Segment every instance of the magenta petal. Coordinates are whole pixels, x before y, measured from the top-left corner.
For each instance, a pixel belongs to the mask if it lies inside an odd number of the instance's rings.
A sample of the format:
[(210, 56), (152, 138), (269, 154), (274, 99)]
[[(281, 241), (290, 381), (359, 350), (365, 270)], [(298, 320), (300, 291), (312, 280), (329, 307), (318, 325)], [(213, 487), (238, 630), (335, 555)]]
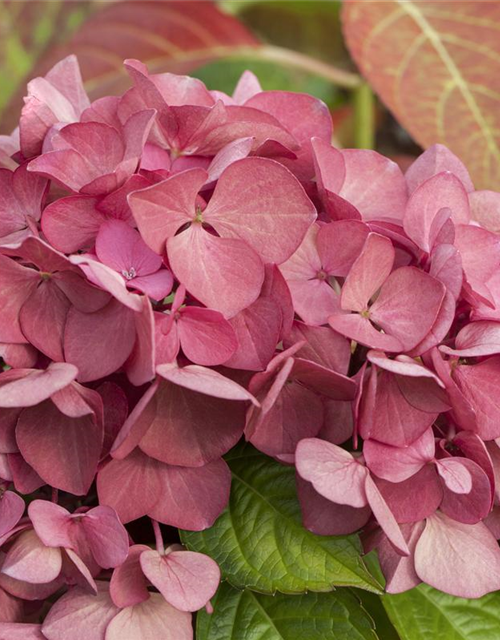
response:
[(407, 447), (400, 448), (380, 443), (374, 440), (368, 440), (364, 442), (363, 452), (368, 468), (380, 478), (393, 482), (401, 482), (413, 475), (434, 458), (434, 436), (431, 428)]
[(337, 504), (346, 505), (359, 508), (366, 506), (367, 502), (364, 486), (368, 471), (365, 467), (358, 463), (350, 453), (331, 443), (314, 438), (308, 438), (300, 441), (297, 446), (295, 458), (297, 471), (302, 478), (312, 483), (313, 487), (319, 494)]
[[(235, 337), (234, 348), (230, 358), (224, 361), (226, 366), (233, 368), (257, 371), (265, 369), (273, 357), (277, 345), (279, 341), (282, 322), (282, 317), (280, 308), (272, 299), (260, 297), (252, 305), (241, 311), (229, 321)], [(185, 353), (189, 358), (189, 355), (183, 347)]]
[(25, 506), (24, 500), (17, 494), (11, 491), (6, 491), (3, 495), (0, 501), (0, 537), (14, 528), (21, 518), (24, 512)]
[(106, 569), (119, 566), (124, 562), (127, 556), (129, 548), (129, 542), (128, 533), (121, 523), (115, 511), (109, 506), (100, 505), (87, 511), (82, 519), (81, 525), (86, 535), (93, 556), (95, 560), (101, 567)]
[(180, 611), (168, 604), (160, 594), (152, 593), (149, 599), (133, 606), (121, 610), (111, 621), (107, 627), (106, 634), (106, 640), (123, 640), (128, 637), (135, 640), (143, 639), (182, 640), (193, 640), (193, 631), (190, 613)]
[(32, 529), (21, 533), (10, 548), (1, 567), (1, 572), (12, 578), (36, 584), (52, 582), (59, 574), (62, 567), (61, 551), (57, 548), (46, 547)]
[(196, 365), (190, 365), (180, 368), (175, 363), (161, 364), (157, 368), (157, 372), (162, 378), (187, 389), (215, 397), (229, 400), (250, 401), (257, 406), (259, 405), (253, 395), (240, 385), (234, 381), (211, 369)]
[[(420, 579), (437, 589), (462, 598), (477, 598), (500, 588), (500, 549), (494, 537), (483, 523), (470, 525), (457, 522), (441, 513), (437, 512), (427, 519), (426, 526), (417, 544), (415, 552), (415, 570)], [(474, 571), (470, 571), (470, 566), (474, 566)]]
[[(80, 312), (73, 308), (70, 310), (65, 328), (64, 345), (66, 360), (77, 366), (79, 373), (78, 378), (81, 383), (99, 379), (112, 373), (121, 367), (132, 352), (136, 336), (136, 332), (133, 312), (113, 299), (102, 310), (89, 314)], [(101, 353), (100, 359), (95, 357), (95, 353)], [(120, 331), (115, 330), (119, 325)]]
[(220, 312), (196, 307), (186, 307), (180, 311), (180, 317), (178, 323), (178, 329), (180, 341), (183, 351), (187, 358), (198, 365), (213, 366), (226, 362), (234, 353), (238, 346), (238, 341), (233, 328)]
[(174, 235), (183, 224), (194, 221), (195, 213), (196, 196), (207, 178), (207, 173), (201, 169), (193, 169), (175, 175), (160, 183), (130, 194), (129, 199), (130, 207), (142, 237), (148, 246), (159, 255), (163, 252), (166, 240)]
[(129, 607), (149, 599), (149, 592), (147, 588), (147, 580), (143, 573), (140, 563), (140, 556), (145, 551), (150, 551), (149, 547), (145, 545), (134, 545), (129, 548), (129, 553), (125, 561), (113, 571), (110, 583), (110, 595), (115, 605), (121, 608)]
[(299, 246), (308, 228), (314, 221), (316, 214), (314, 206), (297, 180), (284, 166), (272, 160), (260, 158), (246, 158), (230, 165), (219, 178), (215, 191), (203, 215), (204, 219), (216, 229), (222, 236), (241, 239), (250, 245), (266, 263), (280, 264), (289, 258)]
[(341, 299), (341, 309), (360, 312), (366, 310), (371, 297), (376, 293), (391, 273), (395, 255), (394, 249), (390, 240), (383, 236), (371, 233), (367, 237), (361, 253), (354, 263), (349, 272), (342, 288)]
[(380, 526), (397, 552), (403, 555), (409, 555), (409, 550), (400, 528), (394, 517), (394, 516), (379, 490), (378, 487), (367, 472), (364, 485), (366, 494), (366, 498), (371, 509)]
[(89, 489), (95, 474), (102, 446), (102, 425), (98, 425), (93, 414), (78, 418), (69, 418), (61, 413), (49, 399), (36, 407), (25, 409), (19, 419), (16, 430), (16, 436), (20, 451), (24, 458), (46, 482), (52, 486), (77, 495), (85, 495)]
[(51, 363), (46, 370), (21, 370), (24, 374), (19, 377), (19, 370), (11, 370), (12, 374), (7, 373), (0, 374), (0, 407), (13, 407), (34, 406), (47, 399), (53, 394), (63, 389), (73, 381), (79, 372), (73, 365), (64, 363)]
[(317, 535), (345, 535), (353, 533), (363, 527), (367, 522), (371, 513), (368, 506), (357, 508), (346, 505), (335, 504), (318, 493), (311, 484), (297, 475), (297, 486), (298, 496), (302, 512), (303, 523), (306, 528)]
[(46, 546), (53, 547), (72, 547), (72, 540), (70, 532), (71, 520), (70, 513), (62, 507), (46, 500), (35, 500), (29, 504), (28, 514), (33, 524), (36, 533), (39, 538)]
[(177, 609), (181, 611), (196, 611), (204, 607), (216, 592), (220, 581), (220, 570), (216, 562), (206, 555), (189, 551), (174, 551), (162, 556), (157, 551), (149, 550), (143, 552), (140, 557), (140, 564), (145, 575), (167, 601)]
[(208, 307), (220, 311), (227, 317), (231, 317), (256, 300), (259, 295), (264, 278), (264, 266), (257, 253), (247, 244), (241, 240), (232, 238), (222, 238), (211, 235), (198, 224), (194, 224), (188, 229), (167, 241), (167, 251), (171, 267), (176, 277), (187, 289), (190, 293)]
[(109, 623), (118, 614), (119, 610), (112, 602), (106, 585), (98, 582), (98, 593), (95, 595), (79, 587), (71, 589), (59, 599), (51, 608), (43, 624), (43, 635), (49, 640), (66, 640), (71, 633), (80, 640), (103, 640)]

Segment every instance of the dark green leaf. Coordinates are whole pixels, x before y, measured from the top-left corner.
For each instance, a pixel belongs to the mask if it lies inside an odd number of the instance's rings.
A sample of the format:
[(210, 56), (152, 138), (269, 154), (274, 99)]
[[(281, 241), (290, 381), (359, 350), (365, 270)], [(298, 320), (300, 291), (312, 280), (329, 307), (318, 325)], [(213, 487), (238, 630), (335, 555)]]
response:
[(280, 464), (258, 452), (249, 445), (232, 451), (228, 459), (233, 476), (229, 506), (212, 527), (202, 532), (182, 532), (182, 540), (190, 549), (209, 554), (218, 562), (225, 578), (236, 587), (247, 587), (263, 593), (302, 593), (306, 591), (330, 591), (335, 586), (353, 586), (379, 593), (380, 585), (367, 570), (361, 558), (359, 541), (356, 536), (330, 537), (313, 535), (302, 526), (300, 508), (296, 495), (294, 468)]
[(248, 591), (237, 591), (224, 582), (213, 600), (214, 614), (208, 615), (204, 611), (197, 614), (197, 640), (377, 640), (372, 621), (355, 596), (347, 589), (341, 589), (329, 594), (308, 593), (303, 595), (289, 596), (278, 594), (274, 596), (267, 596)]

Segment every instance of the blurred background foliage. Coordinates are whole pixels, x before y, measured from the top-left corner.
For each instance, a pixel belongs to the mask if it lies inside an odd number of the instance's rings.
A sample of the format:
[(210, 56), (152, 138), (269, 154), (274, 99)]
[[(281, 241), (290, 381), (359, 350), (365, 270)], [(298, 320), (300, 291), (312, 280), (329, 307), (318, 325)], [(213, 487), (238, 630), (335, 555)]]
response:
[[(280, 89), (310, 93), (322, 99), (330, 108), (335, 125), (336, 143), (342, 146), (374, 146), (375, 130), (379, 149), (394, 156), (417, 151), (409, 137), (377, 102), (368, 105), (376, 124), (359, 141), (355, 124), (356, 86), (361, 82), (344, 42), (341, 26), (341, 2), (337, 0), (222, 0), (214, 5), (209, 1), (195, 2), (188, 0), (161, 1), (98, 2), (90, 0), (0, 0), (0, 124), (2, 133), (7, 133), (16, 125), (27, 81), (33, 76), (43, 74), (62, 56), (74, 51), (78, 54), (87, 86), (93, 98), (125, 89), (127, 80), (120, 67), (123, 58), (131, 57), (143, 59), (154, 70), (169, 70), (192, 74), (203, 80), (209, 88), (215, 88), (231, 93), (242, 71), (249, 68), (257, 74), (264, 89)], [(213, 39), (202, 37), (204, 52), (197, 42), (193, 48), (201, 54), (183, 62), (182, 51), (191, 47), (201, 28), (214, 33)], [(114, 67), (118, 80), (108, 83), (109, 68), (101, 70), (92, 58), (100, 57)], [(191, 33), (175, 32), (168, 23), (177, 24), (179, 14)], [(225, 29), (218, 31), (216, 26), (224, 20), (229, 20)], [(181, 51), (181, 56), (171, 55), (178, 47)], [(92, 38), (96, 30), (101, 43)], [(125, 47), (122, 38), (128, 34), (129, 38)]]

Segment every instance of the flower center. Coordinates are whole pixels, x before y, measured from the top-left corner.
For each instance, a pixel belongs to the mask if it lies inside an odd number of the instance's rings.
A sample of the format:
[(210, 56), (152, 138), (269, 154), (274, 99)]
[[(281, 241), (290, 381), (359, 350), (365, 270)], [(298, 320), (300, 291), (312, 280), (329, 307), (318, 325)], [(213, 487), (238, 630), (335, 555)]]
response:
[(328, 274), (322, 269), (318, 271), (316, 277), (319, 280), (326, 281), (328, 277)]
[(203, 223), (203, 219), (201, 207), (200, 206), (196, 206), (195, 216), (194, 221), (196, 223)]
[(130, 269), (128, 271), (123, 269), (121, 273), (126, 280), (131, 280), (136, 277), (136, 271), (134, 267), (130, 267)]

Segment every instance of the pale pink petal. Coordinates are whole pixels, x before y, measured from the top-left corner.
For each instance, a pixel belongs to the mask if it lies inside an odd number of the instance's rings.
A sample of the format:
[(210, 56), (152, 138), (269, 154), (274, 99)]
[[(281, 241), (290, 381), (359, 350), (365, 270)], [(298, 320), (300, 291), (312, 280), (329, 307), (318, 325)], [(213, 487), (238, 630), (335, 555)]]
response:
[(500, 233), (500, 194), (495, 191), (483, 190), (485, 191), (476, 191), (469, 194), (469, 200), (472, 220), (477, 222), (486, 229), (495, 233)]
[(49, 640), (67, 640), (69, 633), (81, 640), (104, 640), (108, 625), (120, 611), (112, 602), (105, 583), (98, 583), (98, 593), (95, 595), (79, 587), (71, 589), (58, 600), (51, 608), (43, 624), (43, 635)]
[(365, 479), (368, 474), (368, 470), (356, 461), (350, 453), (331, 443), (314, 438), (307, 438), (298, 442), (295, 459), (297, 471), (302, 478), (312, 483), (313, 487), (319, 494), (337, 504), (346, 505), (359, 508), (366, 506), (367, 500), (365, 489)]
[(32, 522), (36, 533), (39, 538), (46, 546), (53, 547), (71, 547), (70, 525), (71, 521), (70, 513), (62, 507), (46, 500), (35, 500), (28, 506), (28, 514)]
[(341, 309), (360, 312), (366, 310), (370, 300), (386, 280), (391, 272), (393, 266), (395, 254), (391, 241), (387, 238), (373, 233), (368, 235), (360, 255), (354, 263), (349, 272), (342, 288), (341, 299)]
[(208, 174), (207, 184), (212, 183), (219, 179), (224, 170), (232, 163), (248, 156), (252, 149), (254, 138), (250, 137), (234, 140), (221, 149), (213, 158), (207, 170)]
[(289, 280), (287, 281), (292, 297), (295, 312), (299, 315), (302, 320), (308, 324), (316, 326), (326, 324), (330, 316), (340, 312), (340, 297), (336, 291), (324, 280), (320, 279), (314, 279), (310, 280)]
[(454, 174), (462, 183), (466, 191), (469, 193), (474, 191), (474, 187), (467, 169), (461, 160), (451, 151), (445, 146), (441, 144), (434, 144), (418, 157), (409, 167), (405, 175), (410, 194), (421, 184), (430, 178), (443, 172), (448, 172)]
[(461, 224), (456, 226), (456, 235), (454, 244), (460, 253), (464, 272), (467, 279), (474, 289), (475, 282), (483, 284), (497, 271), (500, 264), (500, 239), (498, 235), (480, 227), (472, 225)]
[(458, 494), (469, 494), (472, 488), (472, 477), (467, 467), (460, 458), (445, 458), (436, 462), (437, 471), (443, 480), (447, 488), (451, 491)]
[(500, 353), (500, 323), (491, 321), (480, 321), (470, 323), (464, 326), (459, 332), (455, 338), (455, 348), (453, 349), (444, 345), (439, 348), (442, 352), (450, 355), (454, 355), (462, 357), (474, 357), (492, 355)]
[[(477, 598), (500, 588), (500, 549), (495, 539), (483, 523), (471, 525), (459, 523), (438, 512), (427, 519), (426, 526), (417, 544), (415, 551), (415, 570), (420, 579), (437, 589), (461, 598)], [(472, 572), (469, 567), (475, 568)]]
[(162, 556), (157, 551), (149, 550), (143, 552), (140, 557), (140, 564), (145, 575), (167, 601), (177, 609), (181, 611), (196, 611), (204, 607), (214, 595), (217, 590), (220, 580), (220, 570), (216, 562), (206, 555), (189, 551), (174, 551)]
[(264, 266), (257, 253), (247, 244), (241, 240), (232, 238), (222, 238), (211, 235), (202, 228), (200, 224), (193, 224), (189, 229), (168, 240), (167, 251), (171, 267), (175, 275), (191, 294), (208, 307), (220, 311), (227, 317), (231, 317), (256, 300), (260, 292), (264, 279)]
[(392, 482), (400, 482), (415, 474), (430, 461), (434, 458), (434, 436), (431, 428), (407, 447), (400, 448), (380, 443), (374, 440), (365, 440), (363, 448), (363, 453), (368, 467), (376, 476)]
[[(180, 611), (168, 604), (160, 594), (152, 593), (149, 599), (141, 603), (121, 610), (111, 621), (107, 627), (103, 640), (124, 640), (128, 639), (147, 640), (193, 640), (193, 631), (190, 613)], [(57, 637), (53, 639), (49, 637), (47, 640), (59, 640)], [(88, 640), (95, 640), (89, 636)]]
[(21, 370), (23, 375), (19, 377), (20, 370), (10, 370), (17, 373), (16, 377), (6, 372), (0, 375), (0, 407), (17, 407), (34, 406), (47, 399), (53, 394), (65, 388), (76, 378), (78, 371), (73, 365), (65, 363), (50, 363), (46, 370)]
[(61, 551), (57, 548), (48, 547), (44, 545), (33, 530), (28, 530), (18, 536), (8, 551), (0, 571), (12, 578), (36, 584), (52, 582), (59, 574), (62, 567)]
[(13, 622), (12, 623), (2, 622), (0, 625), (0, 638), (4, 638), (6, 640), (46, 640), (47, 637), (42, 634), (41, 628), (41, 624)]

